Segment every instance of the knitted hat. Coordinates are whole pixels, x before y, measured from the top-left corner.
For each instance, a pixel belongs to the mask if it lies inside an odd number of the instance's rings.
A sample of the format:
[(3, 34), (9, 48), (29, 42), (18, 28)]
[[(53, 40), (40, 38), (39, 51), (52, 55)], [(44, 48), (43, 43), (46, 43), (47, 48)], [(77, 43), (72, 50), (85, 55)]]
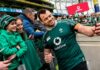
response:
[(15, 18), (9, 15), (3, 15), (0, 20), (0, 27), (2, 27), (4, 29), (11, 21), (15, 20)]

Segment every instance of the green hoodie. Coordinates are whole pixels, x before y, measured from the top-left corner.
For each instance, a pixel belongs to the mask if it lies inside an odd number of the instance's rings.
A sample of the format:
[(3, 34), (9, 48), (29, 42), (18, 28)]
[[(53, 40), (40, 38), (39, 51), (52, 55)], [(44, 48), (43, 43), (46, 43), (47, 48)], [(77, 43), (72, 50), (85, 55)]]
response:
[[(5, 61), (9, 56), (10, 56), (14, 54), (16, 54), (16, 58), (11, 61), (11, 65), (9, 66), (9, 70), (13, 70), (19, 66), (20, 57), (26, 52), (27, 48), (25, 43), (22, 39), (20, 35), (21, 34), (19, 34), (16, 32), (11, 32), (13, 33), (8, 32), (5, 30), (1, 30), (0, 39), (0, 54), (3, 54), (4, 58)], [(18, 44), (20, 47), (20, 48), (18, 51), (16, 47)]]

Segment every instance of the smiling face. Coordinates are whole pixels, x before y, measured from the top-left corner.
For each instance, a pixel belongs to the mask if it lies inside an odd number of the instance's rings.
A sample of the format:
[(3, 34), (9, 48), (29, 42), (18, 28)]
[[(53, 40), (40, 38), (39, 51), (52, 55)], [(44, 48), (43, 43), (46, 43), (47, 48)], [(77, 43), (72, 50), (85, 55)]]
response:
[(55, 24), (55, 20), (51, 12), (47, 10), (46, 11), (46, 12), (42, 14), (40, 14), (41, 21), (42, 21), (45, 26), (49, 27), (53, 27)]
[(16, 23), (14, 19), (13, 21), (12, 21), (8, 24), (6, 28), (8, 32), (15, 32), (16, 30)]
[(20, 33), (24, 32), (23, 31), (23, 24), (21, 23), (23, 23), (21, 19), (17, 19), (16, 21), (17, 31)]

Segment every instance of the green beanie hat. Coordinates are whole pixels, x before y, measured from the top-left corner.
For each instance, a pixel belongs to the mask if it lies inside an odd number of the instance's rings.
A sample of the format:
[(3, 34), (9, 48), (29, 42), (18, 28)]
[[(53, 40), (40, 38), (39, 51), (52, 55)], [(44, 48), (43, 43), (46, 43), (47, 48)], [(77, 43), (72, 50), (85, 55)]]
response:
[(0, 27), (4, 29), (11, 21), (15, 20), (15, 18), (9, 15), (3, 15), (0, 19)]

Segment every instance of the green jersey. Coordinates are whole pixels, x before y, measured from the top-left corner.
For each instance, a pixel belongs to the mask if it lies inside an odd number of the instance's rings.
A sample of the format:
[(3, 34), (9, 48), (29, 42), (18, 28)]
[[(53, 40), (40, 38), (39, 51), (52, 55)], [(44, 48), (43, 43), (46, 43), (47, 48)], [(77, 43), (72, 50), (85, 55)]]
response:
[(61, 20), (63, 21), (59, 21), (55, 27), (51, 30), (48, 31), (45, 35), (43, 39), (45, 44), (45, 48), (49, 48), (53, 49), (57, 58), (58, 63), (59, 67), (60, 70), (70, 70), (80, 63), (80, 62), (84, 61), (84, 56), (76, 40), (76, 36), (75, 32), (74, 27), (76, 24), (75, 22), (71, 20), (67, 20), (67, 21), (65, 20)]

